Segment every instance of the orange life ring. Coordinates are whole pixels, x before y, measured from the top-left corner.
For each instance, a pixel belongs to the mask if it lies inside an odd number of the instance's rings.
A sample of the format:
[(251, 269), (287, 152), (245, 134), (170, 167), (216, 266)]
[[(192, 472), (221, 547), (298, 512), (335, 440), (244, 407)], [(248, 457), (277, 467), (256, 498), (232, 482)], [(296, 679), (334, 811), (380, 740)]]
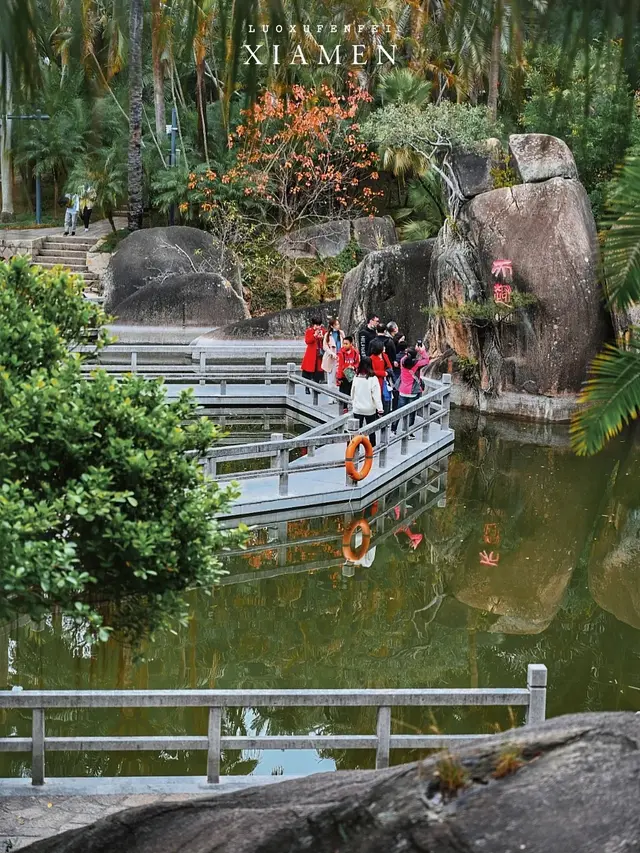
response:
[[(347, 473), (353, 481), (357, 482), (366, 478), (371, 470), (373, 462), (373, 447), (368, 437), (361, 435), (357, 435), (351, 441), (348, 446), (345, 456), (345, 465)], [(361, 444), (364, 448), (365, 452), (364, 465), (360, 470), (356, 469), (354, 462), (355, 454)]]
[[(344, 533), (342, 541), (342, 549), (345, 559), (351, 562), (361, 561), (369, 549), (371, 538), (371, 531), (367, 521), (364, 518), (357, 521)], [(359, 528), (362, 533), (362, 542), (359, 548), (355, 552), (351, 546), (351, 541), (353, 536)]]

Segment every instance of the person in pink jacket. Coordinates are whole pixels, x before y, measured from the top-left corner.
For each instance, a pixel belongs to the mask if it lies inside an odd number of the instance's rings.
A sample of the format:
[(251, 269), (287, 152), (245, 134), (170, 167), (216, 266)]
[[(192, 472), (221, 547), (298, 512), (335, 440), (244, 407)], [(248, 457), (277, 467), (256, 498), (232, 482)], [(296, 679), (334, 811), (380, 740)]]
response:
[[(422, 394), (422, 388), (419, 375), (421, 369), (429, 364), (430, 360), (426, 349), (422, 344), (408, 348), (400, 363), (400, 381), (399, 388), (398, 409), (409, 404)], [(409, 428), (413, 427), (415, 420), (415, 412), (409, 416)], [(392, 432), (396, 432), (397, 424), (392, 427)]]

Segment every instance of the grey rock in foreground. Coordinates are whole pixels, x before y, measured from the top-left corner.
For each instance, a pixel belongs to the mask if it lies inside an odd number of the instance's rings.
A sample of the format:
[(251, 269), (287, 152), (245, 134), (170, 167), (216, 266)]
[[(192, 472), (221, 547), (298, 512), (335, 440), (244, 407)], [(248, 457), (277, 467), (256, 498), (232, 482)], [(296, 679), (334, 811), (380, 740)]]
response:
[[(553, 719), (539, 726), (512, 731), (457, 753), (455, 760), (464, 767), (469, 781), (456, 797), (444, 795), (442, 781), (447, 768), (441, 753), (424, 762), (378, 771), (323, 774), (235, 794), (184, 803), (161, 804), (118, 813), (88, 827), (64, 833), (26, 848), (33, 853), (92, 853), (125, 850), (130, 853), (304, 853), (478, 853), (517, 853), (621, 853), (640, 849), (640, 718), (632, 714), (585, 714)], [(501, 777), (497, 768), (509, 755), (511, 772)]]
[(377, 313), (383, 322), (395, 320), (411, 345), (423, 336), (428, 320), (422, 309), (428, 304), (428, 285), (432, 252), (436, 241), (432, 239), (392, 246), (370, 253), (358, 266), (347, 273), (343, 283), (340, 316), (343, 328), (352, 332), (360, 327), (372, 313)]
[[(213, 321), (207, 316), (202, 325), (220, 325), (249, 315), (243, 296), (240, 267), (233, 253), (207, 232), (191, 227), (174, 226), (172, 227), (144, 229), (133, 233), (123, 240), (112, 257), (103, 279), (105, 294), (105, 310), (116, 315), (121, 322), (152, 324), (159, 322), (174, 325), (184, 325), (184, 304), (189, 314), (191, 298), (194, 293), (194, 276), (198, 276), (202, 287), (195, 292), (196, 301), (200, 301), (206, 276), (212, 287), (222, 278), (238, 298), (229, 302), (230, 313), (218, 313)], [(158, 299), (161, 294), (167, 299), (166, 305), (158, 311)], [(202, 313), (200, 308), (194, 307), (194, 317)]]
[(548, 134), (531, 134), (511, 135), (509, 139), (509, 149), (519, 176), (524, 183), (535, 183), (557, 178), (578, 179), (578, 172), (572, 152), (563, 140)]

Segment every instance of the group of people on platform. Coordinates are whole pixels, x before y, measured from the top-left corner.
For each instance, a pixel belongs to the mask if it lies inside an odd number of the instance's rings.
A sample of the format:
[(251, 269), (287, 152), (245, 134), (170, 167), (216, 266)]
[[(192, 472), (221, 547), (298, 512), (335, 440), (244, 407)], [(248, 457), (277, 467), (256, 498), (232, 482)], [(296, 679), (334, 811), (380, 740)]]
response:
[[(421, 340), (413, 346), (408, 345), (396, 322), (392, 321), (383, 325), (377, 315), (371, 315), (355, 336), (345, 335), (338, 318), (331, 318), (326, 329), (319, 318), (314, 318), (305, 333), (306, 350), (301, 364), (302, 376), (319, 383), (326, 379), (328, 386), (335, 386), (352, 400), (353, 413), (361, 426), (410, 403), (423, 393), (420, 370), (429, 364), (429, 355)], [(409, 417), (409, 428), (415, 423), (415, 413)], [(370, 439), (375, 447), (375, 433)], [(395, 433), (397, 424), (390, 429)]]

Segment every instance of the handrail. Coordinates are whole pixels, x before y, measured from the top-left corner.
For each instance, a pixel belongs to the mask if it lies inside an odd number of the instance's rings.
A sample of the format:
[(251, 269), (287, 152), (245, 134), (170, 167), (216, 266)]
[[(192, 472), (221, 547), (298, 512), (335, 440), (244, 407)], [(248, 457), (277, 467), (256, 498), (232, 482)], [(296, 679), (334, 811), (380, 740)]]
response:
[[(287, 496), (289, 492), (289, 473), (307, 473), (341, 467), (345, 463), (340, 459), (317, 462), (296, 460), (294, 469), (290, 467), (290, 452), (304, 447), (311, 460), (318, 449), (343, 442), (356, 432), (355, 422), (347, 420), (347, 433), (333, 432), (329, 433), (330, 425), (320, 434), (312, 436), (308, 434), (289, 439), (273, 434), (271, 441), (211, 448), (199, 458), (206, 474), (224, 482), (237, 480), (240, 475), (243, 480), (261, 479), (278, 476), (278, 495)], [(439, 429), (448, 431), (451, 376), (446, 374), (441, 384), (434, 390), (422, 395), (407, 405), (379, 419), (367, 426), (357, 429), (358, 434), (368, 436), (379, 431), (380, 439), (375, 454), (380, 468), (386, 468), (388, 449), (399, 442), (401, 446), (401, 456), (407, 456), (409, 449), (409, 432), (420, 429), (422, 442), (427, 442), (431, 435), (432, 425), (438, 424)], [(253, 459), (270, 459), (270, 468), (223, 474), (218, 473), (218, 464), (228, 462), (247, 461)], [(420, 413), (421, 423), (409, 429), (409, 418)], [(390, 436), (390, 426), (402, 423), (401, 434)], [(323, 387), (311, 382), (319, 389)], [(273, 464), (274, 456), (278, 461)]]
[[(527, 706), (527, 725), (543, 721), (546, 715), (547, 670), (544, 665), (532, 664), (528, 666), (526, 688), (458, 688), (295, 690), (228, 690), (206, 689), (184, 690), (114, 690), (92, 691), (56, 690), (47, 691), (14, 689), (0, 692), (0, 709), (32, 711), (32, 737), (0, 737), (0, 752), (31, 752), (32, 785), (45, 784), (45, 751), (192, 750), (207, 750), (207, 782), (219, 783), (222, 749), (348, 749), (376, 749), (376, 769), (388, 767), (390, 749), (440, 748), (475, 740), (485, 735), (391, 735), (391, 707), (470, 706)], [(206, 736), (64, 737), (47, 737), (45, 731), (45, 712), (52, 709), (141, 708), (209, 707), (208, 732)], [(377, 707), (376, 735), (222, 736), (223, 711), (227, 708), (257, 708), (262, 707)]]

